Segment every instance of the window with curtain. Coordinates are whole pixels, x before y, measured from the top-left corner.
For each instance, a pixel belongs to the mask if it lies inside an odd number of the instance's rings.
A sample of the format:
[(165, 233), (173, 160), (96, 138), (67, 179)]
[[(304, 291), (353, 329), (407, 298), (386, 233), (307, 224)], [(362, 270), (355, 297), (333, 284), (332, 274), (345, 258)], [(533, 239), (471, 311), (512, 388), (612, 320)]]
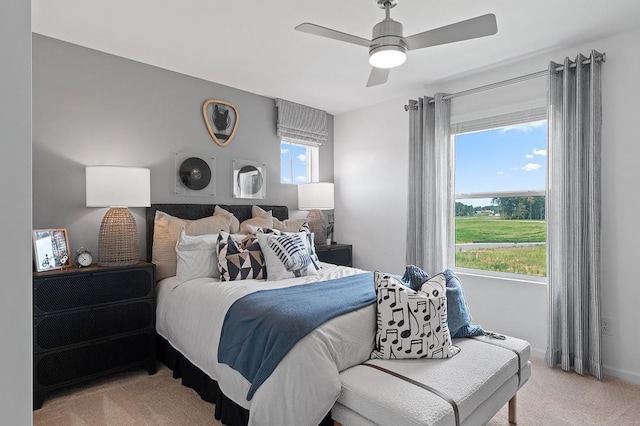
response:
[(455, 267), (541, 277), (546, 276), (546, 221), (545, 198), (547, 138), (547, 115), (545, 107), (531, 110), (517, 112), (454, 124), (451, 131), (455, 154)]
[(319, 147), (326, 143), (328, 137), (327, 112), (281, 99), (275, 99), (277, 110), (277, 135), (281, 137), (280, 150), (280, 182), (284, 184), (298, 184), (318, 181), (319, 171)]

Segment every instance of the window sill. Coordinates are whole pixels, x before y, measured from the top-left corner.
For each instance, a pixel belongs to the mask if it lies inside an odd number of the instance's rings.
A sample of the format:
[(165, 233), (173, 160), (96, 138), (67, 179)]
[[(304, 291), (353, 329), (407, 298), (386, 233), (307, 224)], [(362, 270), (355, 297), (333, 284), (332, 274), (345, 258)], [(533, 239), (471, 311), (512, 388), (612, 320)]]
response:
[(490, 279), (496, 279), (520, 283), (543, 285), (547, 286), (548, 282), (547, 277), (541, 277), (516, 274), (491, 271), (486, 271), (474, 269), (462, 268), (455, 268), (455, 274), (463, 276), (472, 276)]

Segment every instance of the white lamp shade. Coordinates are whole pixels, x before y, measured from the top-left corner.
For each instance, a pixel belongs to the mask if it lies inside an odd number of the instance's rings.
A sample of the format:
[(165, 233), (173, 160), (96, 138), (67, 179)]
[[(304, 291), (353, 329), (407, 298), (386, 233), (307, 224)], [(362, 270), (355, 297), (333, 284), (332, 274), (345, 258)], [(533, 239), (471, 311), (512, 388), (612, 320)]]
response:
[(87, 207), (146, 207), (150, 206), (150, 170), (145, 168), (124, 167), (116, 166), (90, 166), (86, 168), (86, 203)]
[(326, 182), (315, 182), (317, 183), (298, 184), (298, 208), (301, 210), (330, 210), (334, 209), (334, 184)]

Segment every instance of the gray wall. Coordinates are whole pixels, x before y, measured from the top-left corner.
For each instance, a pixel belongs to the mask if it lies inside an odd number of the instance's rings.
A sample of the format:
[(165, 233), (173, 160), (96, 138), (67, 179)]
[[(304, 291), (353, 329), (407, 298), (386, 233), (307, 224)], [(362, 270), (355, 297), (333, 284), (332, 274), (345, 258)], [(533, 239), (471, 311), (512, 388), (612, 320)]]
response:
[[(275, 132), (276, 110), (273, 99), (136, 62), (46, 37), (34, 34), (33, 43), (33, 228), (64, 227), (68, 229), (72, 251), (81, 246), (89, 247), (96, 254), (99, 225), (106, 209), (86, 208), (84, 168), (88, 165), (123, 165), (151, 168), (151, 202), (246, 204), (256, 200), (236, 199), (232, 197), (232, 159), (265, 162), (267, 182), (265, 204), (284, 204), (294, 211), (297, 206), (297, 187), (279, 184), (280, 141)], [(216, 157), (216, 197), (182, 196), (172, 194), (173, 174), (171, 158), (173, 152), (189, 152)], [(237, 132), (228, 146), (221, 147), (214, 143), (205, 126), (201, 112), (202, 105), (206, 99), (218, 99), (232, 103), (238, 108), (240, 118)], [(329, 116), (330, 141), (320, 149), (320, 181), (333, 181), (333, 117)], [(140, 236), (140, 254), (144, 256), (144, 208), (132, 208)], [(293, 211), (293, 216), (305, 213)]]
[(0, 215), (3, 225), (1, 233), (3, 242), (0, 257), (2, 296), (0, 300), (0, 339), (2, 346), (0, 357), (3, 367), (0, 389), (0, 425), (27, 425), (32, 423), (32, 343), (31, 272), (32, 268), (31, 251), (31, 38), (31, 17), (30, 2), (22, 0), (3, 0), (0, 4), (0, 55), (2, 62), (0, 69), (0, 138), (3, 152), (0, 176), (4, 192), (0, 200)]

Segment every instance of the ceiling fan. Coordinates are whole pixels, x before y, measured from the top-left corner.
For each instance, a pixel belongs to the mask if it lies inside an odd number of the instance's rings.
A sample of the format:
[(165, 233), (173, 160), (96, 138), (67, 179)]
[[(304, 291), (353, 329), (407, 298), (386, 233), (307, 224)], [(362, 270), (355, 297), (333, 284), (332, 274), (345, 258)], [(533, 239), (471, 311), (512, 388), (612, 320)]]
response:
[(415, 34), (407, 37), (403, 37), (403, 27), (401, 23), (390, 18), (390, 9), (397, 5), (397, 0), (375, 0), (379, 7), (385, 10), (385, 19), (376, 24), (373, 28), (371, 40), (310, 23), (303, 23), (295, 27), (296, 30), (362, 46), (369, 48), (369, 62), (373, 67), (367, 83), (367, 87), (379, 85), (386, 82), (391, 68), (401, 65), (405, 62), (407, 51), (492, 35), (497, 33), (496, 19), (494, 14), (487, 14), (434, 29)]

